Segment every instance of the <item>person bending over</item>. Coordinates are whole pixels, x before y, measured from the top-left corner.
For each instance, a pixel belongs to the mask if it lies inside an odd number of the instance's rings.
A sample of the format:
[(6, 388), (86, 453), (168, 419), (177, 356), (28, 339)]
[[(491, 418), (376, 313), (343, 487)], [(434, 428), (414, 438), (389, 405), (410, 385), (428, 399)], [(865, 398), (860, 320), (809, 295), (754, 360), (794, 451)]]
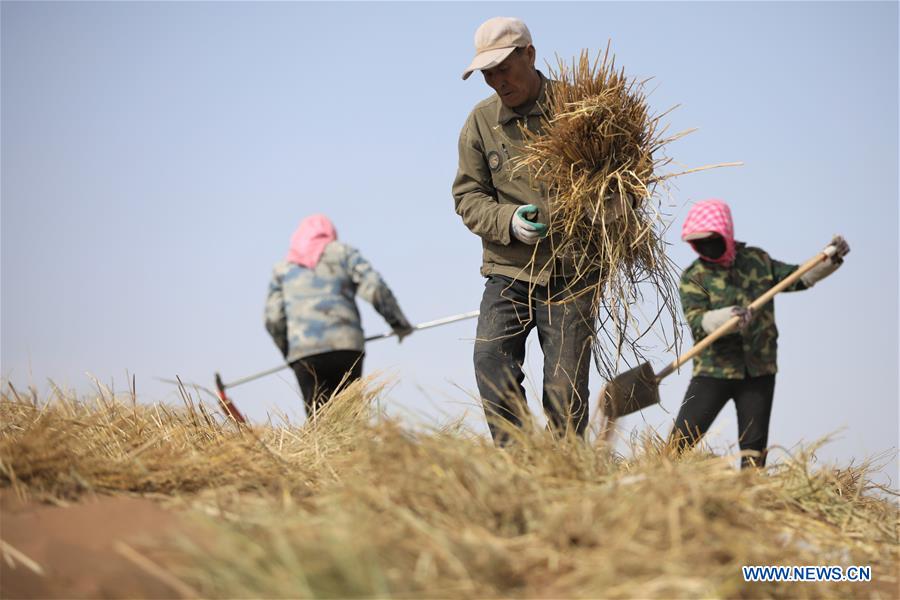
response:
[(303, 397), (308, 417), (312, 418), (340, 387), (361, 378), (364, 356), (364, 336), (355, 298), (357, 294), (372, 304), (401, 340), (413, 331), (390, 289), (381, 277), (356, 249), (337, 241), (336, 229), (326, 216), (319, 214), (305, 218), (292, 236), (288, 255), (274, 267), (265, 310), (265, 325), (277, 347), (295, 372)]

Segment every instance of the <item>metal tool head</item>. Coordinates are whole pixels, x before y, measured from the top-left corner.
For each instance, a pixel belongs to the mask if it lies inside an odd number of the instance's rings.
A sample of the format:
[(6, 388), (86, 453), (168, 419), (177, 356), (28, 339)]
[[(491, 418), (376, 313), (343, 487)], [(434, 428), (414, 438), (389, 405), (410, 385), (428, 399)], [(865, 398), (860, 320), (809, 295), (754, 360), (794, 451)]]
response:
[(659, 393), (659, 383), (652, 367), (648, 361), (619, 375), (608, 382), (602, 391), (598, 400), (601, 412), (609, 418), (617, 418), (634, 412), (660, 402)]
[(240, 412), (227, 396), (225, 390), (225, 386), (219, 373), (215, 372), (215, 380), (217, 391), (217, 396), (221, 406), (224, 409), (225, 413), (237, 423), (242, 424), (246, 423), (246, 420)]

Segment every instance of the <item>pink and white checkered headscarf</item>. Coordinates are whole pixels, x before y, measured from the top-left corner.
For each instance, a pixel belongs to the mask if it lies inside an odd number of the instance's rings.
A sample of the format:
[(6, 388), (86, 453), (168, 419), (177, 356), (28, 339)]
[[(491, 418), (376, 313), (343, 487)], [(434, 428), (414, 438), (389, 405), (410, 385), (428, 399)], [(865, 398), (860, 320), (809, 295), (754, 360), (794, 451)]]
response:
[(701, 259), (717, 264), (729, 266), (733, 263), (736, 254), (733, 223), (729, 206), (723, 201), (715, 199), (709, 199), (695, 204), (690, 210), (687, 216), (682, 229), (682, 241), (693, 242), (688, 238), (701, 239), (695, 234), (710, 233), (715, 233), (721, 236), (725, 242), (726, 249), (722, 256), (716, 259), (709, 259), (701, 255)]
[(328, 244), (337, 239), (337, 233), (331, 221), (323, 214), (314, 214), (303, 219), (291, 238), (290, 248), (285, 260), (311, 269), (315, 267)]

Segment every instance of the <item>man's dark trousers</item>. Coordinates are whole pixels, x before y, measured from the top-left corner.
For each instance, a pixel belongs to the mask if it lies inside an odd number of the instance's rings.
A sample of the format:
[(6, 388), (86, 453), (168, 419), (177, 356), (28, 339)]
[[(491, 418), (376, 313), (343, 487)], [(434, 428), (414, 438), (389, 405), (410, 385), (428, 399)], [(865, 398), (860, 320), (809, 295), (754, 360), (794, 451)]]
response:
[[(583, 436), (588, 422), (589, 372), (593, 337), (592, 294), (588, 293), (574, 299), (570, 297), (575, 290), (568, 288), (568, 283), (560, 278), (551, 280), (549, 286), (540, 286), (508, 277), (493, 275), (487, 279), (481, 304), (474, 351), (476, 380), (491, 433), (496, 444), (505, 445), (508, 437), (500, 426), (501, 420), (520, 428), (527, 406), (525, 398), (523, 365), (525, 357), (526, 339), (532, 329), (537, 328), (544, 359), (542, 403), (551, 429), (558, 435), (573, 433)], [(570, 302), (558, 303), (568, 297)]]

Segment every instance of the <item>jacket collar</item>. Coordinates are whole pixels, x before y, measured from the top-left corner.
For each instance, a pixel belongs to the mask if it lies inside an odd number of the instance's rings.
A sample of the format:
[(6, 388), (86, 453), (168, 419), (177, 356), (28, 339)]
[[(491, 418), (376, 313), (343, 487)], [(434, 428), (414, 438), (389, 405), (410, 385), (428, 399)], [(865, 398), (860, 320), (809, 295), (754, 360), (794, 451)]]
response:
[(537, 71), (541, 80), (541, 84), (538, 98), (526, 115), (518, 113), (512, 109), (507, 107), (498, 99), (498, 109), (497, 120), (500, 125), (505, 125), (514, 120), (523, 118), (525, 116), (540, 116), (544, 115), (544, 109), (547, 99), (547, 89), (550, 81), (538, 70)]

